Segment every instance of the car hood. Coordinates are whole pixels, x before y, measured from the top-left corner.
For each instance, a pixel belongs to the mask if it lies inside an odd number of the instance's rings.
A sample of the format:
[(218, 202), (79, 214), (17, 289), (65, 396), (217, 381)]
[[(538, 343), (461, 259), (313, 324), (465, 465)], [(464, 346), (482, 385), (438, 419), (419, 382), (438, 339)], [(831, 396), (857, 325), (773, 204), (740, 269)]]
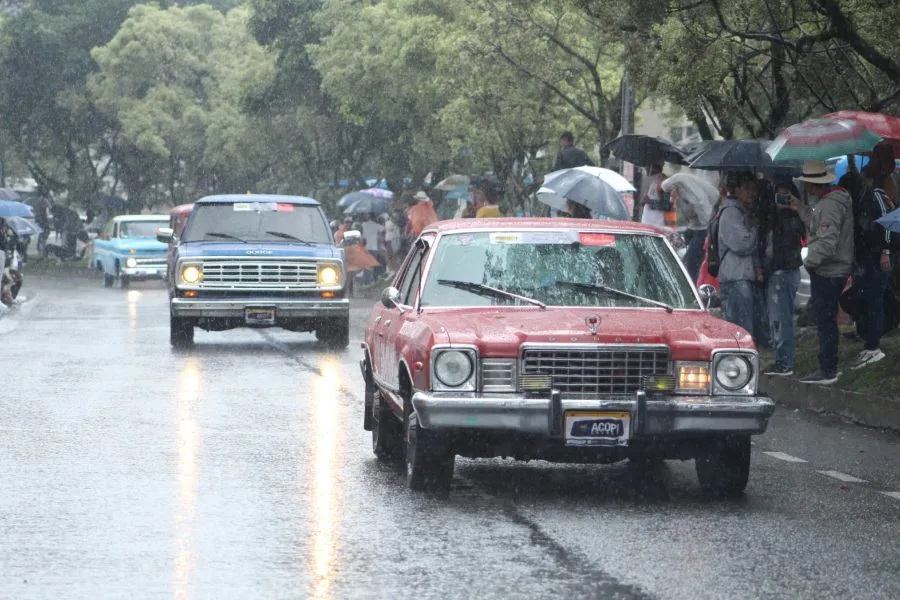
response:
[(177, 249), (180, 258), (233, 257), (266, 258), (288, 257), (295, 258), (342, 258), (341, 248), (328, 244), (319, 244), (311, 246), (287, 242), (266, 243), (208, 242), (182, 242)]
[[(703, 311), (676, 311), (670, 314), (661, 309), (607, 308), (552, 308), (545, 310), (528, 307), (512, 309), (491, 308), (441, 309), (426, 310), (423, 316), (437, 333), (445, 333), (452, 344), (475, 345), (482, 356), (517, 356), (522, 343), (583, 344), (664, 344), (670, 348), (672, 358), (680, 360), (709, 360), (712, 350), (719, 348), (754, 348), (752, 338), (740, 328)], [(591, 333), (588, 319), (599, 318), (596, 334)]]
[(139, 253), (165, 253), (168, 245), (152, 238), (119, 238), (114, 241), (116, 247), (123, 250), (134, 250)]

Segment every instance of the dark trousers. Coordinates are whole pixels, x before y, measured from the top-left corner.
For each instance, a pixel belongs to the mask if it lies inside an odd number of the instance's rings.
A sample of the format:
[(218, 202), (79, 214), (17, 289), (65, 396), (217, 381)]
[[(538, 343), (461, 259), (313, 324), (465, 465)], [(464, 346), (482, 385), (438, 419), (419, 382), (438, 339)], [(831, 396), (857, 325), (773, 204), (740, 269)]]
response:
[(884, 296), (888, 285), (890, 274), (882, 271), (879, 263), (869, 262), (863, 266), (863, 270), (857, 281), (861, 288), (863, 303), (863, 309), (865, 313), (864, 326), (865, 350), (872, 350), (878, 349), (880, 345), (880, 339), (884, 330), (885, 311), (884, 304)]
[(837, 322), (840, 295), (846, 283), (846, 278), (833, 278), (820, 276), (810, 273), (811, 295), (814, 306), (819, 347), (819, 365), (821, 373), (828, 376), (835, 376), (838, 371), (838, 358), (839, 332)]
[(685, 266), (693, 282), (697, 281), (704, 257), (704, 245), (706, 240), (707, 234), (706, 230), (697, 230), (687, 229), (684, 233), (684, 238), (687, 246), (684, 261)]

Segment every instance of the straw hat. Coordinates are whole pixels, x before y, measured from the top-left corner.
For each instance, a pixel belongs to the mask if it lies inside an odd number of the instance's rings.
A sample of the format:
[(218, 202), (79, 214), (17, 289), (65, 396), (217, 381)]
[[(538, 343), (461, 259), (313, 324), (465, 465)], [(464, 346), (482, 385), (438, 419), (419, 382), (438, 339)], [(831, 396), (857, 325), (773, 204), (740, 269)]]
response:
[(835, 172), (833, 168), (828, 168), (824, 161), (805, 161), (803, 165), (803, 174), (796, 179), (813, 184), (829, 184), (833, 182), (835, 178)]

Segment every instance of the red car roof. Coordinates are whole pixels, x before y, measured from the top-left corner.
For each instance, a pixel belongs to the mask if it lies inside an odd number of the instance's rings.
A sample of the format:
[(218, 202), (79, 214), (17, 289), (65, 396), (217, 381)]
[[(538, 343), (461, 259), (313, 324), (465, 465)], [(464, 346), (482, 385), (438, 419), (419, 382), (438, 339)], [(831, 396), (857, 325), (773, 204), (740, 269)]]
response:
[(575, 219), (567, 218), (509, 218), (457, 219), (437, 222), (425, 228), (422, 232), (448, 233), (456, 231), (477, 229), (492, 230), (527, 229), (556, 229), (628, 231), (638, 233), (665, 234), (665, 230), (654, 226), (628, 221)]

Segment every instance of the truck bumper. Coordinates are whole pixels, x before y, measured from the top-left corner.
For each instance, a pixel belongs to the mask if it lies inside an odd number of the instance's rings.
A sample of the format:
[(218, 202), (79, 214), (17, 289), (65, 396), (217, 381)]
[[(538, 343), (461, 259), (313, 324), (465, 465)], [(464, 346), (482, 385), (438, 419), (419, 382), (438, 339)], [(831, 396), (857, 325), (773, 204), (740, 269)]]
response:
[(547, 398), (527, 398), (521, 395), (471, 396), (418, 392), (411, 398), (421, 426), (428, 429), (505, 431), (526, 434), (543, 434), (549, 437), (563, 437), (565, 415), (571, 411), (606, 412), (629, 413), (631, 426), (631, 438), (647, 437), (660, 438), (689, 435), (740, 434), (764, 434), (775, 407), (773, 401), (766, 396), (736, 397), (651, 396), (639, 391), (635, 396), (593, 400), (577, 399), (562, 399), (555, 393)]
[(350, 299), (343, 298), (330, 300), (318, 299), (289, 299), (267, 298), (225, 299), (207, 299), (171, 298), (171, 314), (179, 317), (243, 319), (247, 308), (274, 308), (276, 317), (282, 319), (321, 318), (349, 318)]
[(128, 277), (133, 280), (158, 279), (165, 279), (167, 272), (167, 267), (163, 265), (158, 267), (152, 266), (124, 267), (120, 269), (120, 274)]

